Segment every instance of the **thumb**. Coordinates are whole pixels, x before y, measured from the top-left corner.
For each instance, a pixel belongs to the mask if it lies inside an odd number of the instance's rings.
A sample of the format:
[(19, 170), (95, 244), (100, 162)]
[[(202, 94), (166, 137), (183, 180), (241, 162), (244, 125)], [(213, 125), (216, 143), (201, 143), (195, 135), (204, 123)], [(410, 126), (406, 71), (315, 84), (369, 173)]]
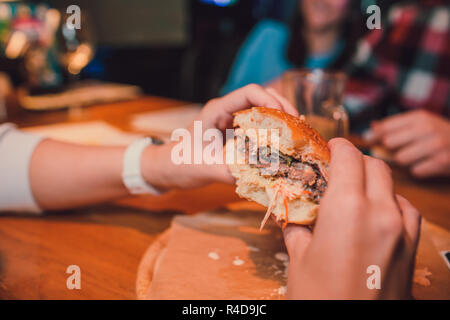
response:
[(295, 256), (297, 260), (302, 258), (312, 239), (312, 234), (311, 230), (306, 227), (292, 224), (289, 224), (284, 228), (283, 232), (285, 244), (288, 251), (288, 253), (291, 258)]

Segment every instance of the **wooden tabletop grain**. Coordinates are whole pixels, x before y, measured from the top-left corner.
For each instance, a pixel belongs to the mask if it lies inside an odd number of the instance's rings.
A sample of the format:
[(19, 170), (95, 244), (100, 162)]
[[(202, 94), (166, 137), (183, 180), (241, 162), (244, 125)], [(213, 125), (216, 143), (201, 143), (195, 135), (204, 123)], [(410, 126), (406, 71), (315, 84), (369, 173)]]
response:
[[(172, 218), (175, 214), (184, 213), (190, 214), (223, 206), (228, 203), (239, 200), (232, 186), (215, 184), (201, 189), (185, 191), (173, 191), (158, 197), (148, 196), (124, 199), (111, 203), (68, 211), (47, 213), (43, 216), (0, 216), (0, 298), (5, 299), (136, 299), (135, 289), (136, 273), (140, 259), (148, 246), (164, 231), (169, 227)], [(66, 122), (79, 122), (95, 120), (103, 120), (124, 130), (133, 130), (130, 126), (131, 114), (183, 105), (183, 102), (157, 97), (144, 97), (133, 101), (93, 106), (74, 111), (32, 112), (16, 109), (10, 113), (9, 121), (17, 123), (21, 127), (26, 127)], [(421, 212), (428, 221), (439, 226), (444, 230), (450, 231), (450, 185), (448, 181), (440, 180), (421, 181), (412, 179), (407, 173), (398, 168), (393, 168), (397, 192), (409, 199)], [(81, 290), (67, 290), (66, 281), (69, 275), (65, 271), (69, 265), (78, 265), (81, 271)]]

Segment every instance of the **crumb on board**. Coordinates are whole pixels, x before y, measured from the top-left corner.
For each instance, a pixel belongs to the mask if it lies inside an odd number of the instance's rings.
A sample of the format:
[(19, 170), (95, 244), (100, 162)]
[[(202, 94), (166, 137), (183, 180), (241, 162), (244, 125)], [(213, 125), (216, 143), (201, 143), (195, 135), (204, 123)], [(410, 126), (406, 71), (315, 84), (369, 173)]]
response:
[(218, 253), (213, 251), (211, 251), (210, 253), (209, 251), (208, 257), (213, 260), (219, 260), (220, 257)]
[(237, 255), (233, 261), (233, 264), (237, 266), (240, 266), (244, 264), (244, 260), (240, 259)]
[(285, 295), (287, 291), (287, 287), (285, 286), (281, 286), (278, 288), (272, 289), (274, 290), (270, 293), (270, 297), (277, 296), (277, 295), (279, 296), (283, 296)]
[(285, 295), (287, 291), (287, 290), (286, 286), (282, 286), (277, 289), (279, 295)]

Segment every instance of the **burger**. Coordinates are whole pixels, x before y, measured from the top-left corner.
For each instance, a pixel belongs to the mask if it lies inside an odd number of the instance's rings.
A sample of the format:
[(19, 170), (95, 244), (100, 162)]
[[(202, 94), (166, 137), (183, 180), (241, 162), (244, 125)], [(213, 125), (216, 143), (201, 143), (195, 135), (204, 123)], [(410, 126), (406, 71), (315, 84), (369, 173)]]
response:
[(234, 161), (227, 160), (231, 173), (236, 180), (236, 191), (239, 196), (256, 202), (267, 207), (267, 212), (261, 224), (261, 230), (272, 213), (277, 221), (285, 225), (289, 223), (304, 225), (312, 225), (316, 219), (320, 200), (326, 190), (328, 179), (327, 172), (330, 156), (326, 141), (309, 125), (302, 118), (298, 118), (278, 110), (261, 107), (254, 107), (249, 109), (235, 113), (234, 117), (235, 137), (228, 140), (226, 148), (227, 158), (232, 151)]

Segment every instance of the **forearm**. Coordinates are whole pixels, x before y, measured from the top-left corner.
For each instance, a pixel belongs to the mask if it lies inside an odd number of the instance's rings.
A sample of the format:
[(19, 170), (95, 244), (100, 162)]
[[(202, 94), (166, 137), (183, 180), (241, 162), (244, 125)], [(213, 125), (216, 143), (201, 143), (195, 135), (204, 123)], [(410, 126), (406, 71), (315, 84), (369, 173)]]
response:
[[(122, 181), (123, 158), (126, 147), (91, 147), (65, 143), (52, 140), (45, 140), (39, 144), (32, 156), (30, 166), (30, 185), (35, 200), (42, 210), (53, 210), (69, 208), (103, 202), (128, 195), (128, 192)], [(141, 163), (141, 174), (148, 184), (160, 191), (164, 191), (175, 188), (194, 188), (213, 182), (232, 183), (232, 178), (224, 165), (212, 165), (208, 166), (187, 164), (175, 165), (171, 160), (171, 150), (174, 144), (170, 144), (159, 146), (153, 145), (146, 148), (142, 154)]]
[(46, 210), (62, 209), (102, 202), (127, 195), (128, 193), (121, 180), (122, 162), (125, 147), (94, 147), (71, 144), (50, 140), (45, 140), (38, 145), (33, 154), (30, 165), (30, 183), (33, 195), (40, 208)]
[[(47, 140), (40, 143), (34, 150), (30, 164), (24, 164), (20, 169), (26, 168), (30, 171), (23, 184), (30, 186), (33, 198), (42, 209), (62, 209), (105, 201), (127, 195), (127, 190), (123, 184), (121, 177), (125, 147), (86, 147)], [(162, 146), (150, 146), (143, 151), (141, 161), (141, 172), (145, 180), (156, 189), (163, 191), (174, 188), (190, 188), (201, 187), (211, 182), (234, 183), (234, 179), (225, 164), (183, 164), (177, 165), (171, 160), (172, 150), (175, 143), (169, 143)], [(205, 129), (217, 129), (222, 132), (232, 127), (232, 114), (254, 105), (277, 108), (295, 114), (295, 108), (288, 104), (278, 101), (276, 97), (257, 85), (249, 85), (221, 98), (210, 101), (199, 115)], [(5, 150), (13, 149), (14, 145), (8, 145)]]

